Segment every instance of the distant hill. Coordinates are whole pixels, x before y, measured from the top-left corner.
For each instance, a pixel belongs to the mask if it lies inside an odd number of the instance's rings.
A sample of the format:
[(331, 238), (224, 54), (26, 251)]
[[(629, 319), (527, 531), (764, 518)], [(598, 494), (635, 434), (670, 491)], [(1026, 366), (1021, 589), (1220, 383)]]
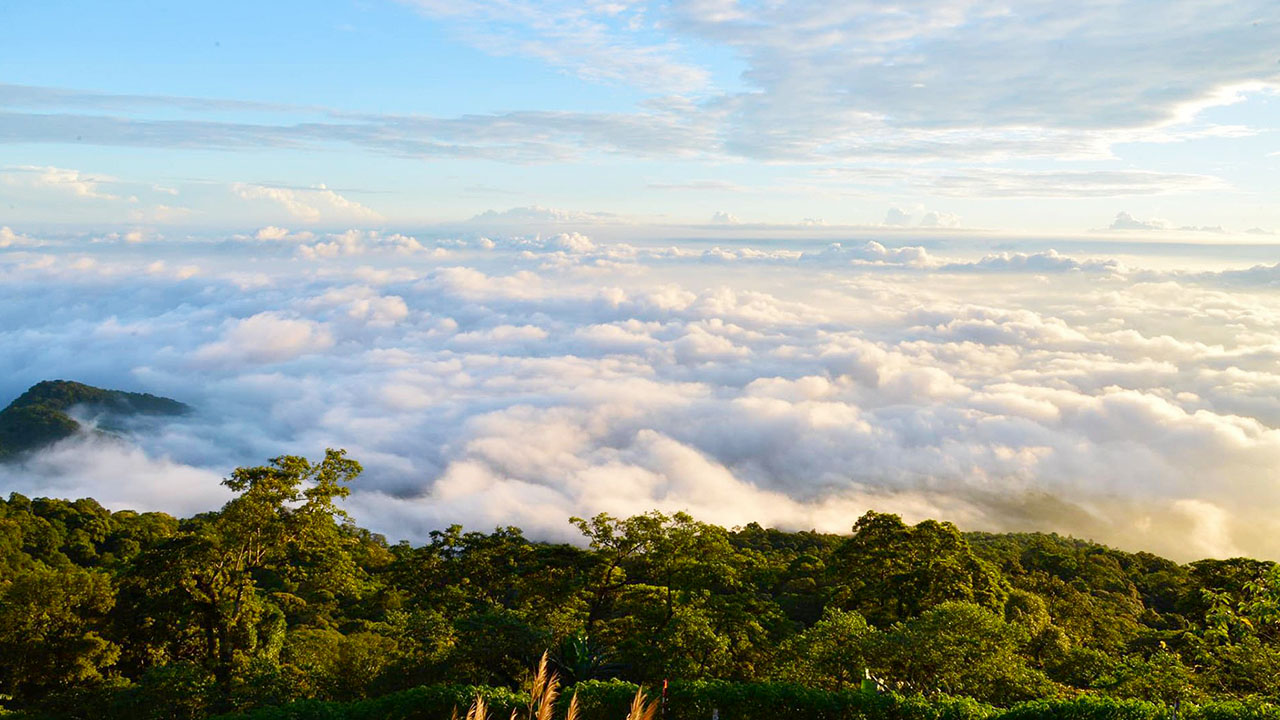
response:
[(189, 411), (190, 407), (178, 401), (149, 394), (105, 389), (65, 380), (54, 380), (38, 382), (0, 412), (0, 460), (47, 445), (75, 434), (82, 426), (67, 413), (73, 407), (84, 406), (91, 412), (100, 413), (118, 418), (139, 415), (180, 415)]

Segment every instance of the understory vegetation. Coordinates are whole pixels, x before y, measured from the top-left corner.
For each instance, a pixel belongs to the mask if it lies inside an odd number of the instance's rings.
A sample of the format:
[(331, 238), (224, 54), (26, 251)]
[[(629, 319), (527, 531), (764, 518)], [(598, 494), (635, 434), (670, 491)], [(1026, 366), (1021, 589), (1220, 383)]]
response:
[[(666, 680), (668, 718), (839, 718), (925, 720), (1038, 720), (1043, 717), (1154, 720), (1176, 705), (1188, 719), (1280, 718), (1271, 701), (1280, 695), (1280, 572), (1274, 563), (1243, 558), (1182, 563), (1049, 534), (968, 534), (943, 521), (907, 525), (897, 516), (872, 512), (851, 520), (851, 535), (779, 531), (754, 524), (728, 530), (679, 513), (571, 519), (584, 538), (583, 546), (530, 541), (514, 526), (481, 533), (451, 526), (421, 545), (394, 544), (351, 523), (338, 505), (361, 466), (332, 449), (317, 463), (291, 455), (233, 472), (224, 482), (236, 496), (220, 510), (180, 520), (160, 513), (110, 512), (92, 500), (29, 499), (15, 494), (0, 502), (0, 707), (28, 718), (202, 718), (218, 715), (266, 720), (448, 718), (483, 698), (493, 717), (564, 718), (574, 697), (583, 720), (619, 720), (658, 707)], [(540, 698), (551, 672), (561, 687), (558, 698)]]

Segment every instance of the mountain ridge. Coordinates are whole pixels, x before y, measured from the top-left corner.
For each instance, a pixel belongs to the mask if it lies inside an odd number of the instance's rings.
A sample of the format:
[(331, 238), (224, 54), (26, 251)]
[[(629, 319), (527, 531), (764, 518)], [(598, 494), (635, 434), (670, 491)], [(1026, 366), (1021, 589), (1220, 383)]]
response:
[(33, 385), (0, 412), (0, 460), (10, 459), (23, 453), (43, 447), (75, 434), (84, 427), (67, 412), (78, 405), (115, 417), (126, 417), (138, 415), (171, 416), (185, 414), (191, 410), (190, 406), (172, 399), (150, 394), (107, 389), (67, 380), (44, 380)]

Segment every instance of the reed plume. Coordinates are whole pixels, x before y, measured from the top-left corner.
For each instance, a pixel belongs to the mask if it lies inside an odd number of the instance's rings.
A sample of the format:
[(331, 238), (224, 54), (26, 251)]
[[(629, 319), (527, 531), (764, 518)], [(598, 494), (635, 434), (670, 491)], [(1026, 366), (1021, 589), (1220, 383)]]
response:
[(576, 691), (572, 696), (566, 713), (565, 720), (579, 720), (580, 712)]
[(656, 702), (650, 703), (646, 701), (643, 693), (643, 689), (638, 689), (630, 708), (626, 720), (654, 720), (657, 714), (658, 706)]
[(555, 702), (558, 696), (559, 680), (558, 675), (549, 668), (549, 654), (544, 651), (531, 684), (528, 720), (552, 720)]
[(487, 704), (482, 696), (477, 695), (464, 720), (489, 720), (489, 714)]

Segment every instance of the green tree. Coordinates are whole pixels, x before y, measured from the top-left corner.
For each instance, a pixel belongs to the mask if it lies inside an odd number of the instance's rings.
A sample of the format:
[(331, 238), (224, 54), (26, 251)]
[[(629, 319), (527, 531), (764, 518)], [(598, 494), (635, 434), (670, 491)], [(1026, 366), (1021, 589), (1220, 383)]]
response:
[(725, 529), (697, 521), (685, 513), (665, 514), (653, 512), (621, 520), (602, 513), (589, 521), (578, 518), (571, 519), (589, 540), (598, 558), (590, 572), (586, 590), (588, 601), (586, 632), (617, 648), (621, 661), (629, 665), (633, 675), (641, 679), (675, 676), (690, 678), (725, 677), (744, 679), (762, 676), (768, 664), (767, 654), (782, 634), (777, 630), (787, 622), (779, 606), (753, 589), (750, 581), (761, 560), (758, 551), (735, 548)]
[[(328, 450), (323, 460), (315, 464), (295, 455), (273, 458), (269, 465), (236, 469), (223, 483), (238, 494), (218, 512), (198, 516), (184, 523), (177, 535), (140, 557), (134, 577), (141, 619), (152, 620), (167, 615), (175, 626), (196, 629), (184, 640), (198, 646), (204, 663), (214, 675), (225, 700), (230, 698), (236, 668), (254, 657), (279, 655), (285, 624), (284, 608), (296, 609), (327, 600), (358, 585), (359, 570), (350, 556), (355, 538), (339, 524), (347, 516), (335, 503), (350, 492), (345, 485), (360, 473), (360, 465), (340, 451)], [(147, 628), (155, 635), (154, 623)]]
[(1196, 678), (1191, 668), (1187, 667), (1178, 654), (1163, 647), (1149, 657), (1127, 656), (1117, 669), (1115, 679), (1108, 689), (1109, 693), (1121, 697), (1142, 699), (1170, 704), (1198, 699), (1202, 696), (1197, 687)]
[(809, 686), (839, 691), (859, 683), (868, 667), (868, 659), (875, 631), (858, 612), (845, 611), (828, 607), (819, 621), (788, 641), (779, 654), (780, 674), (783, 679)]
[(47, 693), (100, 681), (119, 656), (119, 648), (100, 634), (103, 618), (115, 602), (109, 579), (104, 573), (74, 568), (53, 570), (37, 564), (0, 586), (0, 691), (26, 701)]
[(986, 608), (970, 603), (952, 602), (939, 605), (876, 636), (873, 646), (873, 672), (891, 687), (915, 693), (961, 695), (998, 704), (1003, 704), (1057, 694), (1055, 686), (1043, 673), (1030, 667), (1018, 651), (1027, 638), (1026, 631)]
[(945, 602), (969, 602), (991, 608), (1001, 607), (1008, 589), (998, 570), (976, 555), (965, 539), (953, 525), (929, 520), (908, 527), (897, 515), (868, 512), (853, 527), (853, 535), (836, 549), (828, 566), (832, 584), (832, 602), (841, 608), (857, 610), (878, 627), (919, 615), (923, 611)]

